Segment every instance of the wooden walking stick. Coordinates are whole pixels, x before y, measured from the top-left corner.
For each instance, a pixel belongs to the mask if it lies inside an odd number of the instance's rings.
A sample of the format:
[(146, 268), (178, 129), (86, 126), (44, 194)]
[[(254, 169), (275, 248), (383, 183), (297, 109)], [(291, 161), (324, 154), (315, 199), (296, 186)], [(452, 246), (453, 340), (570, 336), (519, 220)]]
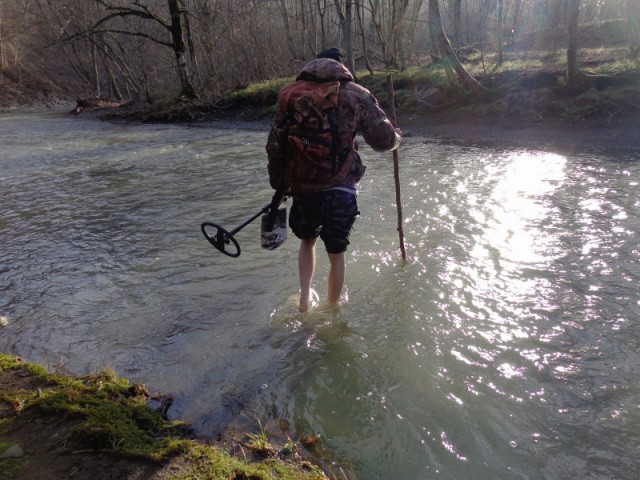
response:
[[(399, 161), (397, 148), (393, 152), (394, 174), (397, 209), (397, 228), (399, 235), (400, 246), (402, 259), (406, 261), (406, 254), (404, 240), (402, 207), (400, 190), (399, 169)], [(392, 76), (388, 75), (386, 80), (387, 86), (388, 101), (390, 110), (392, 125), (397, 129), (397, 123), (395, 107), (394, 90), (393, 85)]]

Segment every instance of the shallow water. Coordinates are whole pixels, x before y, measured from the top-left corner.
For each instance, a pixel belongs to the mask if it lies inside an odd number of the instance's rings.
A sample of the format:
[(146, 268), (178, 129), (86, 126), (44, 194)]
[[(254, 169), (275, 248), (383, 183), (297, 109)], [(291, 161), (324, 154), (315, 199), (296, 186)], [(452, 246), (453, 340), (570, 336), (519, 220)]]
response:
[[(294, 434), (320, 436), (319, 454), (336, 473), (364, 479), (466, 478), (535, 479), (632, 479), (639, 469), (639, 292), (640, 168), (634, 154), (587, 151), (569, 156), (547, 150), (511, 150), (500, 147), (447, 145), (409, 137), (400, 152), (407, 262), (400, 261), (391, 158), (363, 149), (368, 169), (359, 191), (360, 212), (347, 258), (346, 302), (338, 311), (297, 314), (288, 299), (297, 291), (295, 238), (274, 252), (260, 250), (258, 221), (236, 234), (243, 251), (238, 259), (225, 257), (208, 244), (199, 230), (202, 221), (214, 221), (231, 229), (255, 213), (270, 200), (265, 167), (265, 130), (236, 130), (165, 125), (114, 125), (53, 114), (1, 114), (0, 119), (0, 318), (0, 351), (17, 354), (55, 369), (81, 374), (111, 366), (119, 374), (176, 398), (169, 416), (192, 422), (199, 434), (213, 437), (230, 427), (249, 429), (282, 419)], [(320, 246), (315, 288), (324, 297), (327, 261)]]

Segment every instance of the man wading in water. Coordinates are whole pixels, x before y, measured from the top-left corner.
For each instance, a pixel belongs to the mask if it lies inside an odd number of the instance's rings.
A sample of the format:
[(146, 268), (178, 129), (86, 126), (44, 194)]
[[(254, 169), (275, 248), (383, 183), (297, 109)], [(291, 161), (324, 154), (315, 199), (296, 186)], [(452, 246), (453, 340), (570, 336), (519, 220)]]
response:
[(299, 311), (306, 312), (309, 308), (311, 284), (315, 268), (315, 247), (318, 236), (323, 240), (329, 258), (328, 305), (337, 305), (341, 295), (345, 277), (345, 252), (349, 243), (349, 234), (359, 212), (356, 199), (356, 185), (365, 171), (357, 150), (356, 134), (360, 133), (373, 149), (380, 152), (391, 151), (399, 147), (401, 132), (395, 129), (379, 106), (374, 96), (365, 88), (353, 82), (353, 76), (342, 63), (342, 54), (338, 48), (329, 48), (320, 53), (315, 59), (306, 65), (293, 83), (283, 88), (278, 94), (278, 108), (267, 142), (269, 180), (272, 188), (283, 191), (293, 198), (289, 223), (293, 232), (301, 241), (298, 259), (300, 290)]

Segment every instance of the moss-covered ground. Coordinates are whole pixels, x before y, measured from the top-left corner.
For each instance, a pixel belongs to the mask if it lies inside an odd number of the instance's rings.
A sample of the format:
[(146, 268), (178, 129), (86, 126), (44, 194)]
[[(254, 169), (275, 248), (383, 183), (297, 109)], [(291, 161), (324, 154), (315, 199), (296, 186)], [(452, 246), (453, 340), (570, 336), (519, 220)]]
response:
[(21, 479), (160, 479), (175, 480), (190, 479), (267, 480), (281, 479), (296, 480), (327, 479), (321, 469), (304, 460), (297, 454), (298, 446), (289, 442), (280, 446), (272, 445), (263, 430), (246, 436), (243, 444), (247, 459), (233, 456), (220, 445), (213, 445), (193, 438), (187, 425), (165, 419), (160, 412), (148, 408), (149, 394), (144, 385), (132, 384), (107, 369), (94, 376), (72, 377), (48, 372), (41, 366), (24, 362), (17, 357), (0, 353), (0, 480)]

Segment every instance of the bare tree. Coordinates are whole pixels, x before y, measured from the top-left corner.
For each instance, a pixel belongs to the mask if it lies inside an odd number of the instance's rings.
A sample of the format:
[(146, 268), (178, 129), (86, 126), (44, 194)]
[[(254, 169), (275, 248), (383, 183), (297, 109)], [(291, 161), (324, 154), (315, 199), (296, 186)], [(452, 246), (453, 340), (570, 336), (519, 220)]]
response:
[(383, 60), (386, 68), (403, 68), (403, 63), (401, 50), (403, 49), (404, 34), (402, 26), (406, 4), (405, 0), (388, 0), (385, 2), (378, 0), (368, 0), (369, 18), (372, 27), (375, 33), (378, 43), (377, 47), (382, 51)]
[(355, 73), (355, 67), (353, 53), (353, 37), (352, 33), (353, 17), (353, 0), (342, 0), (344, 3), (344, 10), (340, 0), (334, 0), (334, 4), (339, 22), (342, 40), (346, 54), (347, 60), (346, 64), (350, 70)]
[(327, 0), (316, 0), (317, 12), (319, 16), (320, 29), (321, 33), (320, 44), (322, 47), (326, 46), (327, 37), (326, 32), (326, 25), (325, 20), (327, 8)]
[(448, 75), (450, 81), (460, 81), (468, 90), (477, 94), (481, 93), (485, 91), (484, 87), (467, 71), (460, 61), (452, 47), (450, 42), (442, 27), (442, 23), (438, 0), (429, 0), (429, 29), (431, 38), (434, 42)]
[(284, 26), (284, 31), (288, 46), (290, 50), (292, 57), (296, 59), (296, 52), (295, 43), (291, 32), (291, 28), (289, 22), (289, 16), (285, 0), (280, 0), (279, 4)]
[[(79, 38), (97, 36), (107, 32), (137, 36), (148, 39), (160, 45), (171, 48), (174, 53), (180, 85), (180, 95), (186, 98), (192, 99), (197, 97), (195, 89), (192, 84), (189, 72), (185, 41), (184, 40), (184, 28), (183, 19), (187, 14), (182, 0), (167, 0), (169, 19), (165, 19), (155, 13), (146, 5), (139, 0), (133, 1), (130, 6), (120, 6), (105, 0), (94, 0), (106, 10), (106, 14), (86, 31), (70, 36), (65, 40), (72, 41)], [(168, 40), (153, 34), (137, 30), (120, 30), (116, 25), (112, 28), (106, 27), (116, 19), (120, 19), (134, 17), (152, 22), (158, 26), (170, 36)]]
[(392, 37), (394, 44), (394, 51), (398, 53), (400, 69), (404, 71), (407, 67), (407, 53), (405, 49), (404, 32), (404, 24), (406, 11), (409, 1), (407, 0), (392, 0), (391, 15), (391, 25)]
[[(414, 1), (409, 3), (405, 11), (405, 17), (403, 23), (403, 35), (407, 45), (410, 45), (410, 52), (415, 55), (419, 55), (419, 47), (417, 46), (419, 42), (416, 41), (416, 32), (423, 32), (422, 23), (419, 18), (423, 9), (424, 0), (412, 0)], [(423, 37), (422, 33), (420, 36)]]

